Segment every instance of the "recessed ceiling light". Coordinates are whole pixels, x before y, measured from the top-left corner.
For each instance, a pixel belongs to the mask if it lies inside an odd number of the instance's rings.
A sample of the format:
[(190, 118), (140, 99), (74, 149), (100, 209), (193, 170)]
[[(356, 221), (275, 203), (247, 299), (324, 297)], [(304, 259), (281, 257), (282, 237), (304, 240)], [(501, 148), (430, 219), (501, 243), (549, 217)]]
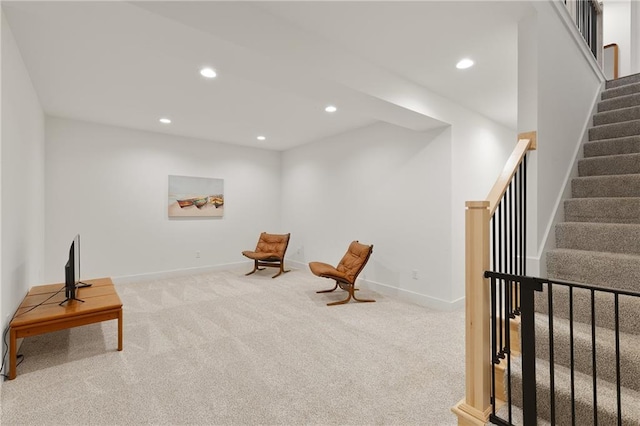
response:
[(200, 70), (200, 74), (205, 77), (210, 78), (214, 78), (218, 75), (217, 74), (212, 68), (205, 67)]
[(330, 105), (325, 108), (326, 113), (327, 112), (331, 112), (329, 113), (336, 112), (337, 110), (336, 106)]
[(456, 68), (461, 69), (465, 69), (470, 67), (474, 65), (474, 61), (470, 59), (466, 58), (461, 60), (456, 64)]
[(257, 136), (257, 139), (261, 141), (267, 140), (266, 139), (266, 137), (261, 135), (262, 136)]
[(160, 118), (159, 121), (164, 124), (170, 124), (171, 122), (172, 121), (168, 118)]

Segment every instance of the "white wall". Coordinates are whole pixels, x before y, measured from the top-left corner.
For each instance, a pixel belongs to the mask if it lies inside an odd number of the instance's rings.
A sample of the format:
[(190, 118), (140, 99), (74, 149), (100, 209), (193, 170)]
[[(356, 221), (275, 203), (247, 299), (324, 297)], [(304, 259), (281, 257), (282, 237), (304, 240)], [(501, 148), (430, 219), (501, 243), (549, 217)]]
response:
[[(221, 266), (246, 261), (240, 251), (254, 248), (261, 231), (280, 232), (280, 153), (206, 141), (146, 132), (57, 118), (46, 118), (46, 260), (45, 277), (47, 281), (61, 281), (69, 245), (77, 232), (81, 234), (82, 277), (125, 276), (191, 268)], [(167, 211), (168, 175), (198, 176), (224, 179), (225, 211), (223, 218), (169, 219)]]
[[(449, 113), (456, 125), (425, 132), (415, 132), (388, 124), (381, 123), (287, 151), (283, 155), (283, 222), (298, 239), (290, 248), (292, 260), (300, 262), (321, 261), (336, 265), (353, 239), (375, 244), (372, 258), (362, 274), (368, 287), (425, 305), (443, 309), (459, 307), (464, 295), (464, 201), (485, 198), (516, 142), (513, 132), (466, 110), (453, 108)], [(417, 279), (413, 279), (413, 271), (417, 271)]]
[[(581, 145), (591, 124), (593, 107), (598, 99), (604, 76), (572, 23), (563, 4), (555, 5), (549, 2), (535, 2), (538, 28), (533, 37), (537, 38), (532, 45), (537, 47), (537, 82), (538, 150), (533, 152), (529, 176), (535, 183), (536, 202), (532, 207), (536, 210), (529, 218), (537, 222), (536, 234), (528, 236), (529, 241), (535, 244), (535, 261), (543, 263), (543, 251), (548, 239), (554, 240), (554, 224), (558, 211), (561, 217), (563, 192), (570, 179), (576, 157), (581, 154)], [(527, 273), (538, 274), (537, 269)], [(540, 271), (546, 271), (542, 263)]]
[[(446, 128), (424, 133), (415, 132), (388, 124), (380, 123), (283, 152), (283, 222), (297, 239), (289, 248), (292, 260), (300, 262), (321, 261), (336, 265), (352, 240), (374, 245), (372, 257), (360, 277), (381, 291), (412, 294), (426, 299), (424, 303), (438, 304), (450, 300), (450, 285), (451, 239), (450, 235), (451, 163), (450, 129)], [(417, 270), (418, 279), (412, 279), (412, 270)]]
[[(640, 22), (634, 21), (637, 18), (636, 5), (632, 8), (631, 0), (605, 0), (603, 11), (603, 45), (617, 43), (619, 50), (619, 78), (636, 72), (640, 72), (637, 68), (632, 71), (632, 56), (635, 61), (635, 56), (640, 48), (640, 42), (636, 39), (632, 39), (632, 21), (637, 26)], [(633, 33), (637, 35), (637, 29)]]
[(451, 231), (452, 245), (451, 300), (462, 302), (465, 294), (465, 202), (470, 201), (485, 200), (498, 177), (502, 171), (507, 159), (512, 152), (517, 142), (516, 130), (508, 129), (475, 113), (461, 109), (452, 118), (452, 167), (450, 171), (452, 178), (451, 217), (452, 215)]
[(1, 21), (1, 48), (2, 52), (1, 77), (2, 100), (1, 121), (1, 203), (1, 277), (0, 290), (2, 331), (8, 324), (8, 316), (12, 315), (30, 287), (41, 283), (43, 278), (44, 246), (44, 115), (39, 101), (8, 24), (3, 15)]

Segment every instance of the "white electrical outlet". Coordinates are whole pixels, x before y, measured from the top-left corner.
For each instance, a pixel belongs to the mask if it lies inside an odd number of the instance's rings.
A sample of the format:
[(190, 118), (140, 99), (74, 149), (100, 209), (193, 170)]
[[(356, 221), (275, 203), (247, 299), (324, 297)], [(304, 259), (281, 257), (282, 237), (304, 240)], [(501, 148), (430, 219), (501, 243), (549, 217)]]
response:
[(200, 251), (196, 251), (196, 255), (195, 256), (196, 258), (200, 258), (201, 257), (200, 255)]
[(418, 278), (418, 270), (413, 270), (412, 273), (412, 278), (415, 280), (419, 279)]

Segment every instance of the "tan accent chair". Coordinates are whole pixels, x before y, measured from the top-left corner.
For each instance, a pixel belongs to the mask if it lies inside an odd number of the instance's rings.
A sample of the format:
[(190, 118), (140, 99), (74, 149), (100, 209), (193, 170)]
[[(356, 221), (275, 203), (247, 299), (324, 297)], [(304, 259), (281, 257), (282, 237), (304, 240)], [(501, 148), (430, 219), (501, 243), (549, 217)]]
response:
[(244, 275), (249, 275), (259, 270), (265, 270), (260, 267), (278, 267), (280, 271), (271, 278), (273, 278), (290, 271), (284, 269), (284, 258), (289, 242), (290, 234), (270, 234), (262, 232), (256, 247), (255, 251), (243, 251), (242, 254), (246, 257), (254, 260), (254, 269)]
[(372, 252), (373, 245), (366, 245), (362, 244), (357, 241), (353, 241), (350, 245), (346, 253), (336, 268), (328, 264), (320, 262), (313, 262), (309, 263), (309, 267), (314, 275), (335, 280), (336, 284), (333, 289), (317, 291), (316, 293), (325, 293), (335, 291), (339, 285), (342, 290), (348, 291), (348, 296), (345, 300), (329, 303), (328, 306), (343, 304), (349, 302), (351, 298), (359, 302), (375, 302), (375, 300), (356, 298), (355, 293), (358, 289), (355, 288), (355, 283), (358, 276), (365, 266)]

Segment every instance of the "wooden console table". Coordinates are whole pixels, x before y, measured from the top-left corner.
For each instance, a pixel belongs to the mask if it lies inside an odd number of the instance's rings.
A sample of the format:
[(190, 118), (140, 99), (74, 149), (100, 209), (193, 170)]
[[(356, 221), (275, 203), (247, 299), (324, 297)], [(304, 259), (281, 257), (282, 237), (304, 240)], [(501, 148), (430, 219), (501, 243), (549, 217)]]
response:
[(10, 359), (9, 380), (16, 378), (17, 349), (16, 344), (17, 339), (114, 319), (118, 319), (118, 352), (123, 349), (122, 303), (110, 278), (102, 278), (84, 281), (93, 285), (89, 287), (78, 288), (75, 296), (85, 302), (71, 300), (61, 306), (60, 303), (65, 299), (64, 284), (53, 284), (32, 287), (19, 307), (10, 323)]

